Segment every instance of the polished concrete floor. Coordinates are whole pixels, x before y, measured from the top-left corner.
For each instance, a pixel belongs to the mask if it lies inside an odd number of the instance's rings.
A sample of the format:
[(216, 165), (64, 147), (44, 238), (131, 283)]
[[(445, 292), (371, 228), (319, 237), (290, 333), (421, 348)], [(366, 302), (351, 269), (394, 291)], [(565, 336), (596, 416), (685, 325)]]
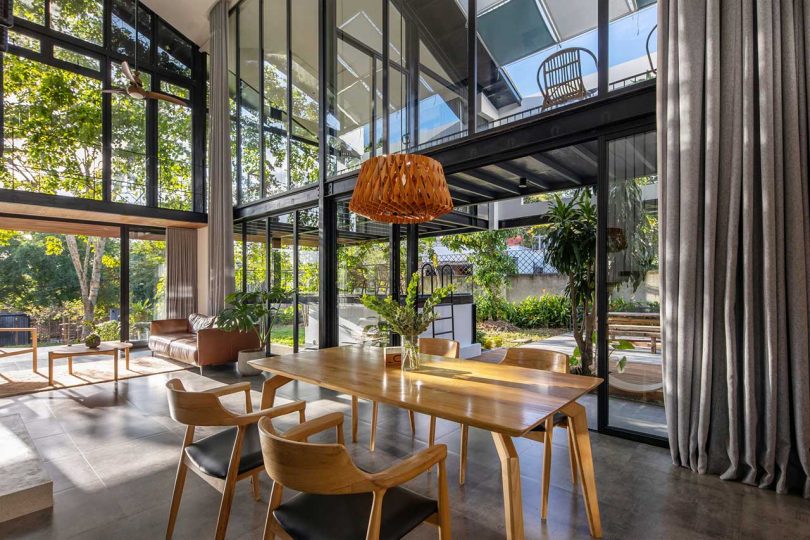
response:
[[(203, 388), (237, 380), (232, 368), (207, 369), (204, 378), (192, 370), (123, 381), (0, 399), (0, 415), (20, 413), (54, 480), (55, 508), (0, 525), (0, 538), (150, 539), (163, 537), (183, 430), (168, 417), (164, 386), (169, 377), (181, 377), (189, 387)], [(808, 538), (810, 534), (810, 503), (800, 498), (776, 494), (673, 467), (667, 450), (593, 433), (592, 440), (605, 538), (649, 539), (746, 538)], [(500, 473), (496, 452), (489, 433), (471, 428), (468, 480), (463, 489), (457, 486), (458, 425), (439, 421), (437, 442), (448, 443), (453, 531), (454, 538), (484, 539), (504, 537)], [(584, 507), (578, 492), (570, 484), (565, 434), (559, 430), (555, 440), (549, 520), (541, 525), (539, 517), (541, 445), (527, 440), (515, 441), (520, 453), (526, 533), (527, 538), (589, 538)], [(412, 438), (406, 413), (382, 405), (376, 452), (367, 451), (369, 406), (362, 402), (360, 443), (349, 446), (359, 466), (379, 470), (425, 445), (428, 419), (418, 414), (417, 435)], [(196, 476), (189, 475), (174, 538), (212, 538), (220, 495)], [(238, 485), (227, 538), (260, 538), (267, 504), (252, 500), (248, 481)], [(284, 399), (307, 399), (309, 417), (334, 410), (349, 412), (350, 397), (302, 384), (292, 384), (282, 390)], [(410, 483), (411, 488), (432, 495), (437, 475), (427, 474)], [(435, 529), (422, 525), (410, 538), (435, 538)], [(262, 486), (265, 502), (270, 488), (266, 480)], [(261, 377), (254, 379), (254, 389), (259, 390)], [(237, 395), (228, 402), (238, 407)]]

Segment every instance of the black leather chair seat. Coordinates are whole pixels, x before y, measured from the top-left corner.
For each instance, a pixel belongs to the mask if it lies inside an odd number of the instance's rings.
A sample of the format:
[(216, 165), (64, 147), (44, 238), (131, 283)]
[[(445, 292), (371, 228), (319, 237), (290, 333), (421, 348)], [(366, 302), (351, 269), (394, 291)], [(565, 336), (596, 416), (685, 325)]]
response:
[[(558, 412), (554, 414), (553, 423), (556, 427), (566, 421), (567, 417), (565, 414)], [(545, 431), (545, 421), (534, 428), (533, 427), (532, 431), (538, 431), (542, 432)]]
[[(234, 427), (202, 439), (186, 447), (185, 451), (190, 460), (201, 470), (208, 475), (225, 480), (238, 429)], [(239, 467), (240, 474), (264, 465), (260, 443), (258, 427), (255, 423), (247, 427), (241, 450), (241, 457)]]
[[(274, 515), (287, 533), (297, 540), (362, 540), (366, 538), (367, 528), (371, 510), (373, 495), (369, 493), (340, 495), (319, 495), (303, 493), (296, 496), (275, 510)], [(383, 500), (380, 540), (397, 540), (403, 537), (438, 510), (437, 502), (404, 488), (396, 487), (387, 491)]]

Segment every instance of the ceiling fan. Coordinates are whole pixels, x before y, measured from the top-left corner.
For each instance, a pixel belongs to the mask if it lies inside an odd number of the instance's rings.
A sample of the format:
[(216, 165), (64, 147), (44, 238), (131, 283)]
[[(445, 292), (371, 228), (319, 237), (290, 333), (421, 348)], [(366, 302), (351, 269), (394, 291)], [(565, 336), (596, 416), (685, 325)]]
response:
[(186, 101), (172, 95), (161, 92), (153, 92), (145, 89), (141, 80), (140, 73), (137, 68), (139, 36), (138, 15), (139, 10), (137, 1), (135, 3), (135, 51), (135, 71), (131, 70), (126, 60), (121, 63), (122, 70), (129, 83), (125, 88), (117, 88), (103, 89), (101, 93), (120, 94), (126, 95), (134, 99), (139, 100), (150, 99), (161, 100), (180, 105), (189, 106)]
[(149, 91), (144, 88), (142, 81), (140, 77), (140, 73), (137, 69), (133, 72), (126, 61), (123, 61), (121, 65), (123, 73), (129, 82), (126, 88), (114, 88), (101, 90), (103, 93), (122, 94), (138, 100), (149, 99), (154, 99), (161, 100), (181, 105), (188, 106), (187, 102), (182, 99), (166, 93)]

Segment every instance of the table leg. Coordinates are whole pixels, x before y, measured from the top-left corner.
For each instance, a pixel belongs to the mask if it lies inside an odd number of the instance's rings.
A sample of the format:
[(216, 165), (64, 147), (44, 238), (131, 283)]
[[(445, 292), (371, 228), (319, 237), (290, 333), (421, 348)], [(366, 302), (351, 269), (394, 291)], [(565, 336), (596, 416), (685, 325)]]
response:
[(582, 483), (582, 489), (591, 535), (596, 538), (602, 538), (602, 531), (591, 448), (585, 407), (574, 401), (560, 410), (569, 417), (569, 425), (568, 429), (572, 431), (573, 447), (574, 453)]
[(49, 352), (48, 355), (48, 372), (49, 386), (53, 386), (54, 384), (53, 373), (53, 363), (54, 361), (53, 354)]
[(114, 375), (114, 381), (118, 382), (118, 363), (120, 355), (118, 349), (114, 349), (113, 352)]
[(69, 374), (73, 375), (73, 358), (72, 356), (68, 356), (68, 368)]
[(129, 347), (124, 349), (125, 353), (125, 366), (126, 370), (129, 370), (130, 364), (130, 351)]
[(263, 384), (260, 408), (262, 409), (266, 409), (274, 406), (275, 396), (277, 389), (293, 380), (289, 378), (279, 375), (275, 375), (265, 380)]
[(506, 534), (508, 540), (522, 540), (524, 536), (524, 530), (519, 460), (518, 455), (511, 437), (500, 433), (492, 432), (492, 436), (501, 461), (501, 466)]
[(33, 371), (35, 374), (38, 370), (38, 336), (37, 331), (34, 327), (31, 332), (33, 361)]
[(355, 443), (357, 442), (358, 434), (358, 396), (352, 396), (351, 413), (351, 434), (352, 442)]

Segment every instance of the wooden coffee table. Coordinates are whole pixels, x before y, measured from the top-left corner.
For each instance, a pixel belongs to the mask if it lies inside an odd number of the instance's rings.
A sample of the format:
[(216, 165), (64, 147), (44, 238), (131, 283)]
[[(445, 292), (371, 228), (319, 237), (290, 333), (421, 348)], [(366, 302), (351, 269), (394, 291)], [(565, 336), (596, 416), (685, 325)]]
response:
[(68, 362), (68, 372), (73, 375), (73, 370), (72, 361), (74, 356), (109, 355), (113, 357), (114, 373), (114, 380), (118, 381), (118, 367), (119, 351), (124, 351), (126, 369), (129, 369), (130, 351), (132, 344), (126, 342), (108, 341), (101, 343), (99, 347), (93, 349), (81, 344), (76, 344), (68, 346), (64, 346), (53, 349), (48, 352), (48, 362), (49, 366), (48, 371), (49, 385), (53, 386), (54, 382), (53, 377), (54, 360), (61, 358), (67, 358)]

